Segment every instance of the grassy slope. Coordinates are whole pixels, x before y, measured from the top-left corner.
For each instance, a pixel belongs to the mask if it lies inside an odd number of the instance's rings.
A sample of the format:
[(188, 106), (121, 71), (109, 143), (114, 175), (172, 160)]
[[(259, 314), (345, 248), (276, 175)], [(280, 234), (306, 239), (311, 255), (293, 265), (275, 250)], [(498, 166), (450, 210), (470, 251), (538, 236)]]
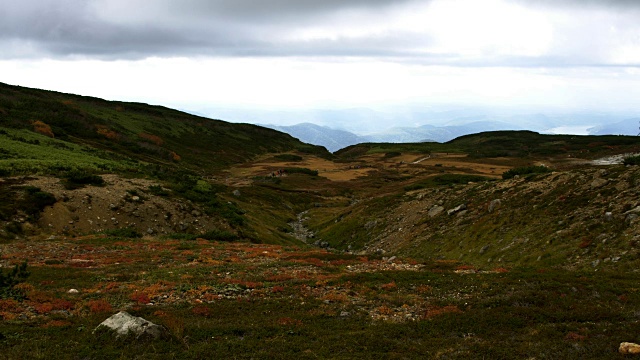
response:
[[(246, 124), (235, 124), (199, 117), (163, 107), (143, 104), (106, 101), (100, 99), (0, 84), (0, 127), (5, 128), (34, 130), (33, 121), (40, 121), (49, 126), (56, 139), (92, 148), (120, 154), (114, 157), (126, 157), (141, 161), (173, 167), (180, 167), (201, 172), (217, 170), (230, 165), (244, 162), (258, 155), (271, 152), (298, 151), (328, 157), (329, 153), (323, 148), (302, 143), (286, 134), (262, 127)], [(49, 141), (40, 141), (41, 152), (46, 152), (55, 145)], [(17, 151), (8, 150), (15, 156)]]
[(434, 152), (465, 153), (472, 157), (529, 157), (566, 156), (586, 158), (594, 158), (611, 154), (629, 153), (640, 151), (640, 144), (637, 137), (629, 136), (612, 136), (544, 135), (529, 131), (493, 131), (463, 136), (445, 143), (416, 143), (408, 144), (370, 143), (354, 145), (336, 152), (338, 158), (346, 159), (373, 153), (405, 152), (422, 153), (428, 154)]

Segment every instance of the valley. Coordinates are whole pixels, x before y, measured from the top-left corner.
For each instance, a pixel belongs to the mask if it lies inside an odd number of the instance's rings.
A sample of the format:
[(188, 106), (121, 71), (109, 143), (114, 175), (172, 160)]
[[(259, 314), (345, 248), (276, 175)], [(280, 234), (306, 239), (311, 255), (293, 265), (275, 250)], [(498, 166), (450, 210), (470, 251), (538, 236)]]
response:
[[(640, 172), (635, 155), (640, 153), (640, 139), (632, 136), (543, 135), (528, 131), (495, 131), (463, 136), (444, 143), (361, 143), (332, 153), (274, 130), (197, 117), (169, 109), (2, 85), (0, 91), (0, 312), (0, 347), (5, 358), (201, 358), (204, 353), (226, 358), (418, 358), (451, 359), (572, 358), (589, 359), (616, 358), (619, 342), (638, 341), (640, 305), (637, 277), (640, 264)], [(92, 331), (106, 317), (124, 310), (164, 326), (172, 336), (163, 342), (115, 338)], [(28, 276), (15, 269), (25, 262)]]

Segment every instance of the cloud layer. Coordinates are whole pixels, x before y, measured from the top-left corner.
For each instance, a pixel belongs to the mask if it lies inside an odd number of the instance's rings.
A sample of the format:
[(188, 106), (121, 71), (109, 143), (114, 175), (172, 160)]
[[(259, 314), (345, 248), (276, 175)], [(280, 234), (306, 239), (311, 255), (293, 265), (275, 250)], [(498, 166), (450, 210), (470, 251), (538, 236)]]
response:
[(395, 61), (434, 65), (479, 66), (585, 66), (595, 65), (634, 66), (640, 64), (640, 2), (633, 0), (587, 0), (583, 1), (517, 0), (276, 0), (269, 1), (237, 0), (6, 0), (0, 10), (0, 45), (4, 59), (51, 57), (56, 58), (138, 59), (151, 57), (234, 56), (361, 57), (391, 59)]

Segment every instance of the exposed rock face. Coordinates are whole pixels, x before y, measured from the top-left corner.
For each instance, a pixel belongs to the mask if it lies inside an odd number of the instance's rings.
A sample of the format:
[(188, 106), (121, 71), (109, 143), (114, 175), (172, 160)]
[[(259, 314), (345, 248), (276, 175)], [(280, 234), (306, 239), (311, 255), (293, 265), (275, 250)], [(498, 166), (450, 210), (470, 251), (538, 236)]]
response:
[(151, 340), (166, 339), (170, 337), (169, 333), (166, 328), (148, 321), (140, 317), (133, 316), (126, 312), (122, 311), (110, 317), (97, 326), (94, 332), (102, 328), (106, 328), (115, 332), (117, 337), (126, 336), (130, 334), (135, 335), (136, 339), (147, 339)]

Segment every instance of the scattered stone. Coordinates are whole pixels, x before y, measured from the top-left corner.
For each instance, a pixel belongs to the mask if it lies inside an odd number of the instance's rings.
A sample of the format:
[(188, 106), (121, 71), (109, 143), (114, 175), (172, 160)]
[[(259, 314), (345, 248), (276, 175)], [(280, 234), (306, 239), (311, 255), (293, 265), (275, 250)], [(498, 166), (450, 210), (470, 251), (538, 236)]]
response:
[(484, 246), (480, 249), (479, 253), (481, 254), (484, 254), (490, 247), (490, 245), (488, 244)]
[(624, 213), (625, 215), (632, 214), (636, 214), (640, 213), (640, 206), (637, 207), (628, 211)]
[(241, 192), (240, 191), (236, 189), (236, 190), (233, 191), (232, 194), (237, 197), (240, 197), (241, 196)]
[(351, 313), (346, 311), (342, 311), (340, 314), (340, 317), (348, 317), (352, 314)]
[(373, 220), (375, 221), (370, 221), (365, 224), (364, 227), (366, 230), (370, 230), (376, 226), (377, 225), (377, 221)]
[(80, 292), (76, 289), (71, 289), (66, 293), (72, 294), (76, 294)]
[(600, 260), (598, 259), (596, 260), (591, 263), (594, 268), (598, 266), (600, 264)]
[(434, 217), (440, 215), (446, 209), (442, 206), (438, 205), (436, 205), (429, 210), (428, 215), (430, 217)]
[(640, 354), (640, 345), (634, 343), (626, 342), (622, 342), (619, 347), (619, 353), (624, 354)]
[(461, 211), (467, 209), (466, 204), (462, 204), (454, 208), (447, 211), (448, 216), (449, 215), (452, 215), (457, 213)]
[(591, 188), (599, 188), (604, 186), (610, 182), (606, 179), (598, 178), (594, 180), (593, 180), (591, 184), (590, 185)]
[(198, 217), (202, 215), (202, 213), (201, 212), (197, 210), (193, 210), (191, 213), (194, 217)]
[(137, 202), (140, 201), (140, 197), (138, 196), (132, 196), (131, 200), (132, 198), (132, 202), (133, 201)]
[(148, 228), (146, 232), (148, 232), (146, 233), (150, 235), (154, 234), (155, 231), (151, 228)]
[(613, 220), (613, 216), (612, 212), (606, 212), (604, 216), (605, 221), (609, 222)]
[(501, 200), (499, 199), (493, 199), (488, 206), (488, 212), (491, 213), (497, 208), (501, 205)]
[(105, 329), (113, 331), (116, 333), (116, 337), (126, 336), (130, 334), (135, 335), (136, 339), (146, 339), (153, 340), (170, 338), (168, 330), (163, 326), (152, 323), (140, 317), (135, 317), (124, 311), (122, 311), (105, 320), (95, 328), (94, 333), (95, 333), (101, 329)]

